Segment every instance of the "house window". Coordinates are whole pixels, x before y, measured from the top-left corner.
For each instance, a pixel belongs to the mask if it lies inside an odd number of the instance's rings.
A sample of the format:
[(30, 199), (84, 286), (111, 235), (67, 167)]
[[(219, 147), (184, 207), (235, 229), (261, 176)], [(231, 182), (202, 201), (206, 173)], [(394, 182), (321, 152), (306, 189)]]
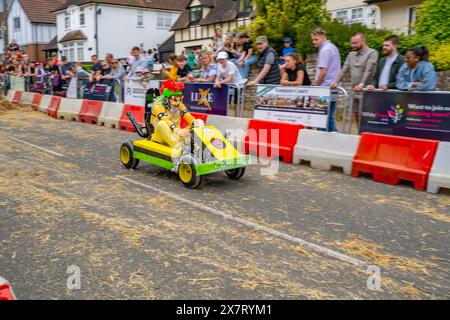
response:
[(63, 45), (62, 55), (66, 57), (68, 57), (68, 52), (69, 54), (68, 49), (68, 45)]
[(85, 24), (85, 15), (84, 8), (82, 8), (81, 7), (79, 16), (80, 22), (80, 26), (84, 26)]
[(157, 15), (157, 28), (164, 29), (170, 29), (172, 25), (172, 14), (170, 13), (162, 12), (158, 12)]
[(190, 22), (191, 24), (195, 24), (199, 23), (203, 16), (203, 9), (201, 6), (198, 6), (190, 8)]
[(363, 8), (355, 8), (357, 9), (352, 9), (351, 18), (352, 21), (359, 21), (363, 19)]
[(142, 10), (138, 10), (137, 13), (137, 26), (139, 27), (143, 27), (144, 23), (144, 11)]
[(71, 25), (70, 24), (70, 15), (67, 11), (65, 14), (65, 28), (68, 29), (69, 29)]
[(333, 18), (337, 19), (343, 23), (351, 24), (354, 23), (360, 23), (367, 24), (367, 13), (365, 9), (366, 8), (352, 8), (345, 10), (341, 10), (333, 12)]
[(13, 21), (14, 27), (14, 31), (20, 30), (21, 26), (20, 17), (15, 17)]
[(74, 62), (75, 60), (75, 50), (73, 42), (72, 44), (69, 44), (69, 55), (68, 57), (69, 61)]
[(239, 0), (239, 12), (242, 13), (247, 13), (251, 12), (253, 8), (252, 5), (252, 1), (250, 0)]
[(409, 7), (408, 10), (408, 34), (410, 35), (415, 33), (415, 28), (414, 28), (416, 21), (416, 7)]
[(84, 43), (82, 42), (78, 42), (77, 45), (77, 61), (82, 62), (84, 61)]
[(346, 23), (348, 21), (347, 10), (342, 10), (344, 11), (338, 11), (336, 14), (336, 18), (343, 23)]

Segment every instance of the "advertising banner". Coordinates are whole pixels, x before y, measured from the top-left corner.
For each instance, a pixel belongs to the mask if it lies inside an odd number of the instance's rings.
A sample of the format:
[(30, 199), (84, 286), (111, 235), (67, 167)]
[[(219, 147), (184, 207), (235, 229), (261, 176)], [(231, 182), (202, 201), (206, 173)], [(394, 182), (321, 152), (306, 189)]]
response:
[(12, 76), (11, 77), (11, 89), (14, 90), (25, 91), (25, 79), (24, 77)]
[(324, 87), (296, 87), (265, 85), (259, 85), (257, 88), (257, 96), (254, 117), (256, 119), (274, 121), (287, 122), (297, 124), (301, 124), (308, 127), (327, 129), (328, 125), (328, 117), (331, 99), (331, 89)]
[(128, 104), (140, 106), (145, 106), (145, 99), (146, 93), (148, 89), (155, 88), (159, 89), (160, 85), (159, 81), (154, 80), (148, 81), (144, 81), (130, 80), (125, 82), (125, 97), (124, 95), (125, 104)]
[(226, 116), (227, 114), (228, 99), (229, 95), (229, 90), (228, 86), (223, 86), (220, 88), (214, 88), (213, 84), (198, 84), (186, 83), (184, 91), (184, 98), (183, 102), (188, 108), (192, 112), (219, 115)]
[(360, 132), (372, 132), (386, 134), (438, 140), (445, 141), (450, 141), (450, 92), (408, 92), (396, 91), (394, 92), (365, 92), (363, 95), (361, 120), (360, 121)]

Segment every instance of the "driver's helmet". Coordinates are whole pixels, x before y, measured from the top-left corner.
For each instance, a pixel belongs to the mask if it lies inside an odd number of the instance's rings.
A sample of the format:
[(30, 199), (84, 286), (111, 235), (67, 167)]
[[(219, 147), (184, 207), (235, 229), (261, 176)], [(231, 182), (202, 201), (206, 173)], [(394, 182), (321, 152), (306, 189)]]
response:
[(164, 97), (170, 101), (170, 105), (173, 106), (179, 106), (182, 102), (184, 97), (183, 96), (184, 84), (180, 82), (176, 82), (172, 80), (168, 80), (164, 82), (163, 82), (162, 86), (160, 90), (161, 93)]

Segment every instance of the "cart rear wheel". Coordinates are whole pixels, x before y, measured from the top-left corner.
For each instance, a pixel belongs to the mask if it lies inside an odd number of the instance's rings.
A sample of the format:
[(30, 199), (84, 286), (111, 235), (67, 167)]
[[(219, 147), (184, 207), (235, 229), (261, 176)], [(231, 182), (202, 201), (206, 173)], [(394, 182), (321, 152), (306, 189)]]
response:
[(130, 169), (134, 169), (138, 166), (139, 162), (139, 160), (134, 158), (133, 155), (133, 146), (131, 142), (127, 142), (123, 143), (120, 149), (120, 159), (125, 168)]
[(239, 168), (228, 170), (225, 171), (225, 172), (230, 179), (235, 180), (239, 180), (245, 173), (245, 167), (241, 167), (243, 168)]
[(179, 178), (185, 187), (192, 189), (196, 189), (197, 188), (203, 183), (204, 177), (205, 176), (199, 176), (196, 172), (195, 165), (189, 163), (183, 162), (179, 164), (178, 173)]

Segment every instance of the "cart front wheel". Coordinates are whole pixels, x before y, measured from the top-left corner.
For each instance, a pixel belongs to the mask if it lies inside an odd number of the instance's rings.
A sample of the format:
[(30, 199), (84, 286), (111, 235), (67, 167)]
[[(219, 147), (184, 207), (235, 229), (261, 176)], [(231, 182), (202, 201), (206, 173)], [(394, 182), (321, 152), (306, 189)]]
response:
[(235, 180), (239, 180), (245, 173), (245, 167), (241, 167), (243, 168), (239, 168), (228, 170), (225, 171), (225, 172), (230, 179)]
[(180, 163), (178, 170), (178, 174), (179, 178), (185, 187), (192, 189), (196, 189), (197, 188), (203, 183), (204, 177), (205, 176), (200, 176), (196, 174), (196, 170), (194, 165), (189, 163)]
[(139, 160), (134, 158), (133, 155), (133, 146), (131, 142), (127, 142), (123, 143), (120, 149), (120, 159), (125, 168), (130, 169), (134, 169), (138, 166), (139, 162)]

